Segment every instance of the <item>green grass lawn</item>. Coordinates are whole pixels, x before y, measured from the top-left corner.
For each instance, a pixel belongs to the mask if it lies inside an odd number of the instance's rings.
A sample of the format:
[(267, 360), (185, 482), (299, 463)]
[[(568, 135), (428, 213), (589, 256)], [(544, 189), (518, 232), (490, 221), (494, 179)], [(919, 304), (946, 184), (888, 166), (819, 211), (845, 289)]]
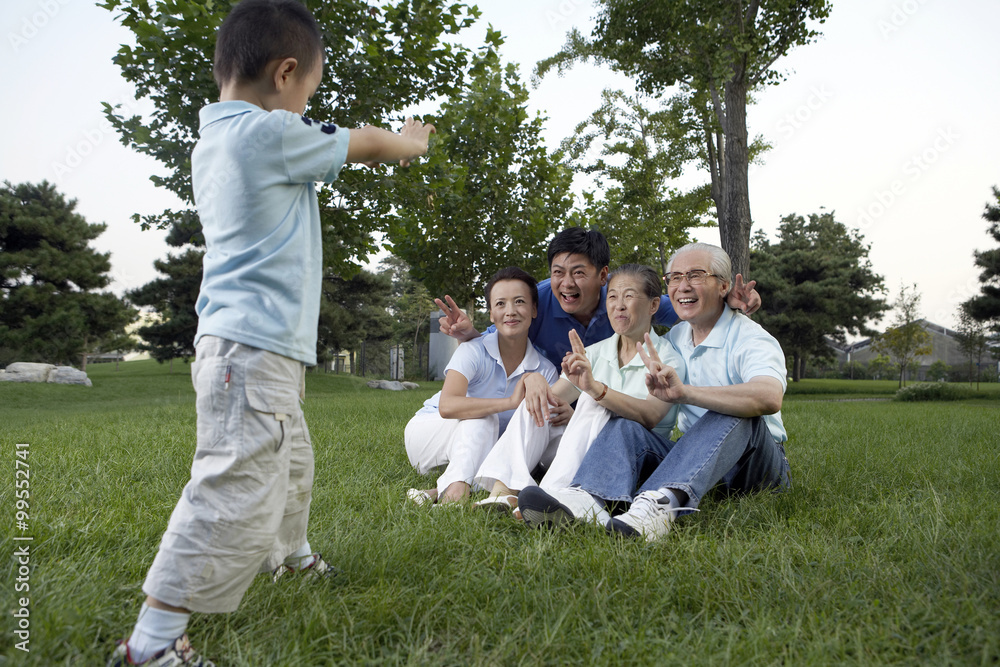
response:
[[(999, 664), (1000, 654), (1000, 449), (1000, 390), (983, 384), (983, 399), (942, 403), (824, 400), (892, 396), (896, 383), (805, 381), (791, 387), (784, 411), (794, 483), (791, 493), (707, 501), (662, 541), (652, 544), (615, 539), (587, 526), (552, 534), (467, 510), (416, 508), (403, 502), (406, 488), (431, 484), (410, 469), (402, 447), (403, 425), (440, 383), (403, 393), (369, 390), (359, 378), (311, 373), (307, 381), (306, 413), (316, 450), (317, 477), (312, 507), (310, 543), (341, 570), (340, 577), (320, 585), (257, 577), (236, 614), (196, 617), (189, 628), (195, 647), (220, 665), (462, 665)], [(89, 367), (93, 388), (0, 384), (0, 435), (9, 480), (0, 486), (4, 520), (3, 653), (12, 665), (100, 665), (134, 621), (143, 597), (139, 588), (188, 472), (193, 451), (194, 397), (186, 365), (175, 362), (173, 374), (151, 362)], [(30, 654), (14, 649), (16, 559), (13, 487), (16, 443), (30, 443)]]

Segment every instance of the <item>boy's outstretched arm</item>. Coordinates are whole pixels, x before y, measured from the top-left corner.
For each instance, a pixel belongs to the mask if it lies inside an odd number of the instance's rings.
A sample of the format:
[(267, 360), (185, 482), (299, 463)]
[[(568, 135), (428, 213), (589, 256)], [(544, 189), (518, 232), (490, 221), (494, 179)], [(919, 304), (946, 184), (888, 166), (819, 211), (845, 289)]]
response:
[(351, 130), (346, 161), (353, 163), (378, 163), (399, 161), (401, 166), (409, 166), (411, 160), (425, 154), (428, 148), (428, 138), (430, 133), (435, 132), (434, 126), (415, 120), (411, 117), (406, 120), (399, 134), (373, 126), (369, 126)]

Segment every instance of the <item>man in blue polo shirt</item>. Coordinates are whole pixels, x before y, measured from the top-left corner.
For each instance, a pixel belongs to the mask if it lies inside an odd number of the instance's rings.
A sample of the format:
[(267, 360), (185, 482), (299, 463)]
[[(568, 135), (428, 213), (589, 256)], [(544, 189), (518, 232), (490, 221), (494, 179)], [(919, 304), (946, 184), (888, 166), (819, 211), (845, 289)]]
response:
[[(560, 232), (550, 241), (547, 254), (551, 277), (538, 283), (538, 314), (529, 331), (529, 339), (556, 367), (560, 367), (564, 356), (570, 351), (569, 332), (575, 329), (586, 347), (614, 335), (606, 310), (606, 290), (610, 259), (610, 249), (606, 239), (599, 231), (570, 227)], [(434, 299), (445, 315), (440, 321), (440, 331), (464, 342), (480, 335), (466, 315), (447, 294), (444, 300)], [(526, 381), (526, 401), (529, 412), (540, 427), (550, 416), (549, 406), (557, 404), (558, 398), (549, 391), (549, 387), (540, 376), (536, 384)], [(745, 284), (738, 273), (727, 301), (730, 306), (749, 314), (757, 310), (761, 302), (753, 280)], [(652, 322), (670, 327), (678, 320), (668, 296), (664, 296)]]

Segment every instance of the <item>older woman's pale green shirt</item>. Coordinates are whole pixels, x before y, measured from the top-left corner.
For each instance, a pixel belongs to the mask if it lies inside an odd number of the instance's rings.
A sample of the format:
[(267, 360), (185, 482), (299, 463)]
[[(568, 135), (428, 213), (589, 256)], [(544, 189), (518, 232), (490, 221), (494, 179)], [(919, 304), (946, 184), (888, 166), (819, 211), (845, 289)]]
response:
[[(586, 355), (590, 361), (594, 378), (604, 383), (611, 389), (644, 400), (648, 394), (645, 380), (648, 371), (637, 353), (624, 367), (619, 368), (618, 357), (618, 347), (620, 336), (616, 333), (610, 337), (585, 348)], [(662, 362), (674, 367), (681, 378), (685, 377), (685, 366), (684, 361), (667, 338), (662, 338), (650, 330), (650, 337), (654, 347)], [(665, 438), (669, 439), (677, 418), (678, 407), (674, 405), (653, 431)]]

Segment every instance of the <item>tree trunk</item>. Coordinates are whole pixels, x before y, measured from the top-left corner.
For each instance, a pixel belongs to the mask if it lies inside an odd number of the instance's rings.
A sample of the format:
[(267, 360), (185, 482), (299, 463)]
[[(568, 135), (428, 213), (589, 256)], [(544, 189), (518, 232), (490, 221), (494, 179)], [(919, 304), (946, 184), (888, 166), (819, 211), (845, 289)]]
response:
[(725, 177), (722, 182), (723, 188), (723, 210), (719, 210), (719, 225), (722, 246), (730, 256), (734, 275), (740, 273), (747, 277), (749, 269), (749, 248), (751, 225), (751, 218), (748, 185), (748, 132), (746, 122), (746, 107), (747, 91), (743, 72), (737, 72), (725, 88), (725, 115), (723, 128), (725, 132)]
[(799, 382), (801, 378), (801, 358), (799, 352), (793, 352), (792, 375), (793, 382)]

